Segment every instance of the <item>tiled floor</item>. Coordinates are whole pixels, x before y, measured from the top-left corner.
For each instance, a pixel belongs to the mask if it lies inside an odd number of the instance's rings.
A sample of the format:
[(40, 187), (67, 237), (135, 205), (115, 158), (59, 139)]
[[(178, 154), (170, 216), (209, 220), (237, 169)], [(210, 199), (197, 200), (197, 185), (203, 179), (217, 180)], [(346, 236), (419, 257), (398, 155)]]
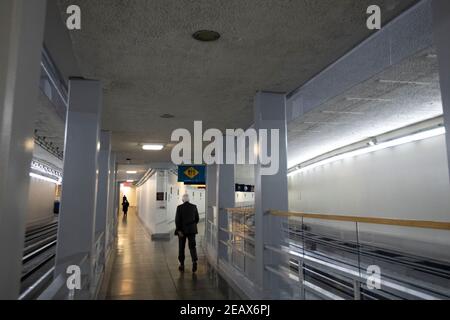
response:
[(211, 274), (207, 271), (206, 258), (201, 247), (203, 230), (203, 226), (199, 225), (199, 234), (197, 238), (197, 247), (199, 256), (198, 271), (194, 275), (191, 271), (191, 263), (188, 249), (186, 245), (186, 270), (183, 274), (178, 271), (178, 263), (177, 259), (178, 241), (175, 237), (169, 241), (152, 241), (148, 233), (134, 212), (130, 210), (127, 218), (119, 217), (118, 240), (109, 284), (107, 290), (106, 299), (225, 299), (224, 295), (218, 290)]

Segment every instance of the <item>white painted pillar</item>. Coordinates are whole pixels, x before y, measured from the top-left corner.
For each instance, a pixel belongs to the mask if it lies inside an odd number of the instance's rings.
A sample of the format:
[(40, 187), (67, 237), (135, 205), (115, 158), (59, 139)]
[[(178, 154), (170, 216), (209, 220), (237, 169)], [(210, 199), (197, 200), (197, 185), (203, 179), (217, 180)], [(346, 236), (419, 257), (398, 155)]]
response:
[[(217, 176), (218, 210), (218, 239), (219, 243), (218, 252), (218, 258), (228, 262), (228, 248), (222, 243), (219, 241), (228, 241), (229, 238), (227, 233), (221, 230), (221, 228), (228, 230), (229, 229), (228, 220), (228, 216), (225, 208), (233, 208), (235, 205), (235, 187), (234, 176), (235, 172), (233, 164), (222, 164), (217, 166)], [(227, 155), (225, 153), (224, 157)]]
[[(64, 156), (64, 175), (62, 187), (61, 208), (59, 217), (58, 238), (55, 275), (65, 272), (68, 265), (78, 264), (83, 255), (92, 253), (94, 241), (96, 200), (97, 198), (98, 162), (101, 111), (102, 99), (102, 87), (100, 81), (77, 79), (72, 79), (69, 83), (69, 106), (67, 114), (65, 151)], [(82, 268), (82, 273), (91, 273), (86, 268)]]
[(116, 177), (116, 154), (112, 151), (110, 155), (109, 172), (109, 183), (108, 206), (107, 210), (108, 214), (107, 218), (106, 241), (106, 252), (107, 254), (112, 245), (112, 243), (115, 237), (114, 231), (114, 227), (117, 216), (115, 213), (115, 199)]
[[(114, 198), (114, 220), (113, 231), (114, 235), (117, 235), (118, 229), (118, 224), (119, 210), (121, 198), (119, 201), (120, 195), (120, 182), (116, 181), (118, 180), (116, 178), (114, 193), (115, 193)], [(117, 165), (116, 167), (116, 176), (117, 174)]]
[(446, 130), (447, 154), (448, 164), (450, 173), (450, 43), (449, 39), (450, 31), (450, 1), (446, 0), (433, 0), (432, 4), (433, 18), (433, 33), (434, 45), (437, 51), (439, 66), (440, 84), (444, 119), (444, 123)]
[(207, 247), (206, 247), (208, 255), (213, 262), (217, 263), (217, 253), (218, 245), (217, 241), (218, 237), (217, 231), (218, 229), (216, 228), (218, 223), (217, 217), (218, 207), (218, 200), (217, 169), (218, 165), (208, 165), (206, 168), (206, 216), (205, 227), (207, 230)]
[(41, 53), (44, 29), (46, 1), (8, 0), (0, 0), (0, 7), (0, 257), (0, 299), (15, 299), (19, 296), (20, 279), (22, 267), (22, 258), (27, 208), (26, 196), (28, 193), (30, 165), (33, 151), (35, 112), (37, 101)]
[[(271, 209), (283, 210), (288, 211), (287, 164), (287, 139), (286, 116), (286, 102), (284, 94), (262, 92), (258, 92), (255, 98), (254, 105), (254, 127), (256, 130), (267, 129), (268, 143), (268, 154), (270, 155), (274, 146), (270, 145), (270, 130), (274, 129), (279, 130), (279, 137), (278, 142), (279, 156), (278, 161), (279, 165), (278, 172), (273, 175), (262, 175), (261, 172), (264, 167), (259, 161), (255, 168), (255, 244), (256, 266), (256, 283), (262, 291), (262, 298), (269, 298), (281, 288), (274, 286), (273, 276), (264, 271), (264, 266), (268, 264), (276, 267), (280, 261), (280, 257), (263, 249), (265, 244), (276, 246), (282, 244), (282, 224), (286, 219), (267, 215), (267, 211)], [(261, 144), (259, 140), (259, 155), (261, 152)]]
[(101, 238), (99, 247), (103, 249), (102, 252), (97, 258), (100, 267), (104, 265), (106, 257), (107, 241), (106, 237), (107, 235), (107, 229), (109, 194), (110, 161), (111, 145), (111, 131), (101, 131), (100, 136), (100, 150), (98, 154), (98, 172), (97, 195), (96, 206), (95, 229), (95, 239)]

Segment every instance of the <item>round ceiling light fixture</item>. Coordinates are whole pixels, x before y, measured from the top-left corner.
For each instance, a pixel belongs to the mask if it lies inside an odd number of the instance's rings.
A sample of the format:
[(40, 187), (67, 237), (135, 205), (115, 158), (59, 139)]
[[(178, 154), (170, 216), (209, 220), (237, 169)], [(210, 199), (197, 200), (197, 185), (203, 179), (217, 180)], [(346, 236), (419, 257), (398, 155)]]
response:
[(220, 34), (218, 32), (210, 30), (201, 30), (197, 31), (191, 36), (195, 39), (199, 41), (207, 42), (214, 41), (218, 40), (220, 38)]

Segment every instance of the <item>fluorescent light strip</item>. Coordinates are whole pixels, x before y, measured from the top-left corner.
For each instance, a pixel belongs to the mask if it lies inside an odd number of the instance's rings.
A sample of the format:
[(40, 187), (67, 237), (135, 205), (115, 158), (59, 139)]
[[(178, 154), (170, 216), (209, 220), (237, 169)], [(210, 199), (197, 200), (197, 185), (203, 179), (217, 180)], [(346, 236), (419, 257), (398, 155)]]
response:
[(157, 151), (161, 150), (165, 147), (161, 144), (144, 144), (143, 146), (142, 144), (142, 149), (144, 150)]
[(347, 158), (369, 153), (396, 146), (408, 143), (425, 139), (445, 134), (446, 131), (444, 127), (440, 127), (430, 130), (424, 131), (385, 142), (371, 146), (344, 153), (319, 161), (293, 171), (288, 174), (289, 176), (309, 170), (329, 163)]
[(31, 178), (32, 177), (49, 182), (54, 183), (58, 185), (62, 184), (61, 183), (61, 182), (44, 176), (30, 172), (29, 174)]
[(136, 171), (126, 171), (127, 174), (135, 174), (138, 172)]

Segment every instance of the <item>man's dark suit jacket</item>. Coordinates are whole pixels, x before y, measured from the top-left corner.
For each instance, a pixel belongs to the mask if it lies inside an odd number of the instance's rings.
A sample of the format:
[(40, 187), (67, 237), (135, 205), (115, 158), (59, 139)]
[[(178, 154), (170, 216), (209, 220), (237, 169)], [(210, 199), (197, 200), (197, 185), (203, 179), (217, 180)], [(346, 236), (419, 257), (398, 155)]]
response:
[(199, 216), (198, 211), (196, 205), (186, 202), (177, 207), (175, 222), (176, 227), (175, 234), (176, 236), (180, 230), (184, 235), (198, 234), (197, 228), (197, 224), (199, 221)]

